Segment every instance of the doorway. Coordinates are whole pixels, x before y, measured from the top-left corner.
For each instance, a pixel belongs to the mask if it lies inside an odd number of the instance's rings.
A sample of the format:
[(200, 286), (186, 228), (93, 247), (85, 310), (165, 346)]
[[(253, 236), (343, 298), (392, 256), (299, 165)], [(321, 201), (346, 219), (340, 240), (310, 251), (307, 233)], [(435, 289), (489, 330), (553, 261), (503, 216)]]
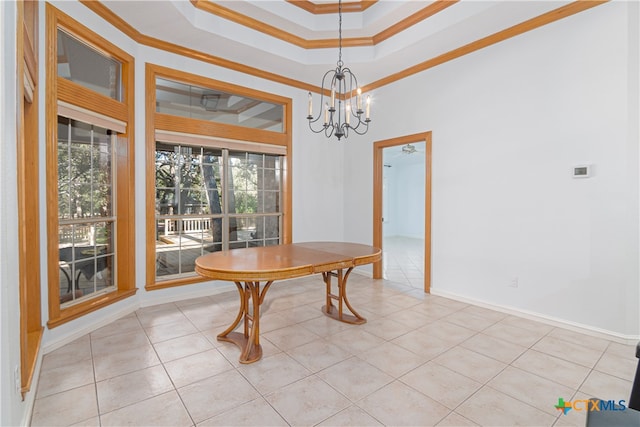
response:
[[(383, 278), (383, 268), (396, 279), (400, 278), (415, 287), (420, 280), (425, 293), (429, 293), (431, 284), (431, 131), (375, 142), (374, 146), (374, 219), (373, 242), (375, 247), (380, 247), (385, 255), (382, 261), (374, 264), (374, 278)], [(400, 203), (385, 203), (385, 197), (387, 202), (394, 201)], [(424, 221), (417, 225), (416, 221)]]

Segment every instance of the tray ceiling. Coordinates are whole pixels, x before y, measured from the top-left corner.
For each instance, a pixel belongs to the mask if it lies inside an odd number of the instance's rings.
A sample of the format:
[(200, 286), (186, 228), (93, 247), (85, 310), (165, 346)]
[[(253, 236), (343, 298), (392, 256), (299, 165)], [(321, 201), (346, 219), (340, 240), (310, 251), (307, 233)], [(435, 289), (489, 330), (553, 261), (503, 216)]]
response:
[[(318, 85), (321, 77), (328, 69), (335, 67), (337, 59), (338, 18), (335, 1), (325, 1), (247, 0), (219, 1), (199, 0), (189, 1), (179, 0), (151, 1), (101, 1), (103, 5), (142, 35), (253, 67), (310, 85)], [(563, 7), (571, 7), (572, 1), (495, 1), (465, 0), (459, 1), (379, 0), (370, 2), (348, 1), (343, 3), (343, 60), (357, 75), (363, 86), (402, 72), (432, 59)], [(595, 5), (601, 2), (589, 2)]]

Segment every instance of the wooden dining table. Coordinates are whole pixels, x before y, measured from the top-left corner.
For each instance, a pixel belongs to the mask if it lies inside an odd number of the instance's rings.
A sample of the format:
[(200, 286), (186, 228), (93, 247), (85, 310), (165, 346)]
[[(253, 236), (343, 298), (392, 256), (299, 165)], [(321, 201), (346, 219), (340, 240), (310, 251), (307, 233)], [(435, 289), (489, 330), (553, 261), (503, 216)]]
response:
[[(228, 328), (217, 336), (217, 340), (235, 343), (241, 350), (239, 361), (244, 364), (256, 362), (262, 357), (262, 348), (259, 341), (260, 323), (260, 307), (270, 286), (274, 281), (295, 278), (315, 274), (322, 274), (326, 291), (326, 301), (321, 310), (326, 315), (336, 320), (352, 324), (362, 324), (367, 321), (352, 306), (347, 297), (346, 289), (348, 277), (355, 267), (372, 263), (381, 260), (382, 254), (379, 248), (362, 244), (339, 242), (307, 242), (272, 246), (244, 248), (215, 252), (198, 257), (195, 262), (195, 270), (199, 275), (211, 279), (235, 282), (240, 298), (240, 307), (236, 318)], [(332, 278), (337, 278), (337, 294), (333, 290)], [(242, 321), (243, 327), (241, 332), (234, 331)]]

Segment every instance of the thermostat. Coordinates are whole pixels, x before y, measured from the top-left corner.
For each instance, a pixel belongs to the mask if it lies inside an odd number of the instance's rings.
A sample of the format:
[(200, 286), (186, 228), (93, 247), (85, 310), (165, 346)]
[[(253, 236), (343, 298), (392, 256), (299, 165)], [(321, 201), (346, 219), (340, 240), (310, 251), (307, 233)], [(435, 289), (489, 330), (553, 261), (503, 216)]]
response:
[(576, 178), (586, 178), (590, 177), (591, 173), (591, 165), (577, 165), (573, 167), (573, 177)]

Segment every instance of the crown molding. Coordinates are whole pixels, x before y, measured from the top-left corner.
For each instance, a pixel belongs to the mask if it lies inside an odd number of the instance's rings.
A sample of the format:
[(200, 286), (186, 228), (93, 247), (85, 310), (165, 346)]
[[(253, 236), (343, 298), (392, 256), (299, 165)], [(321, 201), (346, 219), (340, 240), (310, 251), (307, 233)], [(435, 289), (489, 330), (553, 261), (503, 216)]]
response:
[(363, 91), (370, 91), (442, 64), (490, 46), (519, 35), (602, 4), (606, 3), (611, 0), (577, 0), (573, 2), (550, 11), (483, 38), (477, 40), (455, 49), (378, 80), (362, 88)]
[[(338, 13), (339, 7), (339, 3), (327, 3), (317, 4), (308, 0), (286, 0), (287, 2), (315, 15), (324, 14), (329, 14)], [(379, 0), (361, 0), (359, 1), (342, 3), (342, 12), (344, 13), (361, 12), (367, 9), (377, 2)]]
[[(307, 49), (337, 48), (339, 43), (338, 38), (326, 39), (306, 39), (237, 12), (208, 0), (190, 0), (195, 8), (222, 18), (302, 48)], [(342, 38), (342, 47), (352, 47), (373, 46), (393, 36), (451, 6), (460, 0), (436, 0), (427, 6), (397, 23), (372, 36), (364, 37)], [(317, 7), (334, 5), (328, 4), (316, 5), (308, 1), (286, 0), (290, 3), (301, 6), (297, 3), (311, 3)], [(371, 3), (371, 5), (376, 2), (358, 2), (362, 3)]]
[[(362, 87), (364, 93), (384, 86), (487, 47), (559, 20), (608, 2), (609, 0), (577, 0), (568, 4), (518, 24), (412, 66)], [(168, 42), (142, 34), (100, 2), (93, 0), (80, 0), (81, 3), (138, 43), (229, 69), (316, 93), (321, 91), (320, 87), (257, 68)], [(439, 0), (430, 5), (444, 8), (450, 6), (455, 1)], [(415, 23), (398, 23), (406, 29)], [(437, 10), (426, 12), (423, 8), (424, 13), (433, 15)], [(416, 16), (416, 20), (426, 19), (426, 17)], [(201, 0), (192, 0), (193, 3), (201, 3)], [(391, 37), (383, 34), (386, 38)]]

